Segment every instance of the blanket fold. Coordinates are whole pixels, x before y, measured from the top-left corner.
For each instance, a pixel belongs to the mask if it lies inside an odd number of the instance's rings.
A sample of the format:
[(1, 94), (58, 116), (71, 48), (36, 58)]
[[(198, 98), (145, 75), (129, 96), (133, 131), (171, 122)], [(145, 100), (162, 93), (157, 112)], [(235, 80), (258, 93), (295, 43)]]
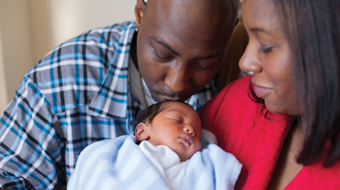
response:
[[(145, 189), (150, 190), (170, 190), (166, 182), (157, 170), (135, 142), (135, 136), (122, 136), (115, 139), (106, 140), (97, 142), (90, 145), (83, 150), (80, 155), (75, 169), (68, 183), (67, 189), (74, 190), (88, 190), (93, 189), (98, 190), (103, 189), (107, 190), (111, 189), (120, 190), (141, 190)], [(232, 189), (240, 172), (242, 166), (233, 155), (225, 152), (216, 145), (212, 144), (201, 151), (194, 154), (188, 163), (184, 180), (184, 190), (191, 190)]]

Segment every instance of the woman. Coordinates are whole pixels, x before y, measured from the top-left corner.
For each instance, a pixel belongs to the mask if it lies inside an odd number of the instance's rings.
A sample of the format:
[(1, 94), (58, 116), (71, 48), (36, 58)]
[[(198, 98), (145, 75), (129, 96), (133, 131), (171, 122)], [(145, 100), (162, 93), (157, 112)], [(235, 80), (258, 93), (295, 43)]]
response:
[(203, 118), (203, 124), (217, 136), (220, 146), (226, 151), (235, 155), (244, 166), (235, 189), (335, 189), (340, 187), (340, 50), (340, 1), (330, 0), (243, 0), (243, 21), (249, 36), (249, 42), (246, 50), (239, 63), (241, 70), (248, 72), (254, 72), (252, 76), (245, 77), (229, 85), (215, 98), (206, 104), (205, 109), (200, 112)]

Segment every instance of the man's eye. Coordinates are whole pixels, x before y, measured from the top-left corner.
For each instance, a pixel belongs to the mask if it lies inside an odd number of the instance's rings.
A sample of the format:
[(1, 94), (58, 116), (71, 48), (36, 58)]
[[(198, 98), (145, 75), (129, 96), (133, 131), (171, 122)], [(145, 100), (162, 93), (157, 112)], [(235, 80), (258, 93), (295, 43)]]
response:
[(156, 51), (153, 51), (155, 56), (157, 57), (155, 58), (157, 58), (164, 61), (171, 59), (171, 57), (163, 57), (157, 54)]
[(195, 64), (200, 68), (200, 69), (205, 70), (209, 69), (209, 67), (205, 67), (198, 63)]

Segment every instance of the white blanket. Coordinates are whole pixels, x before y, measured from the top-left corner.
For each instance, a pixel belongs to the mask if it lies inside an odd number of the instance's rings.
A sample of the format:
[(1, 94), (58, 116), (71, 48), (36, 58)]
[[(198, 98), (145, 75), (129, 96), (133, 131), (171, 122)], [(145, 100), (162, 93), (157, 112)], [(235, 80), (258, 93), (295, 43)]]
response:
[[(115, 139), (101, 141), (92, 144), (83, 150), (77, 162), (76, 168), (69, 181), (67, 189), (72, 190), (85, 190), (90, 189), (101, 190), (99, 189), (107, 190), (111, 189), (120, 190), (141, 190), (145, 189), (150, 190), (170, 190), (167, 182), (141, 150), (135, 143), (135, 136), (122, 136)], [(238, 177), (242, 166), (233, 155), (225, 152), (216, 145), (212, 144), (201, 151), (194, 154), (188, 163), (183, 181), (183, 189), (190, 190), (210, 190), (215, 189), (219, 190), (232, 189)]]
[(168, 185), (169, 189), (174, 190), (184, 190), (183, 185), (186, 170), (189, 160), (181, 162), (179, 156), (171, 149), (167, 146), (163, 145), (153, 146), (150, 142), (146, 141), (142, 141), (139, 146), (144, 154), (151, 162)]

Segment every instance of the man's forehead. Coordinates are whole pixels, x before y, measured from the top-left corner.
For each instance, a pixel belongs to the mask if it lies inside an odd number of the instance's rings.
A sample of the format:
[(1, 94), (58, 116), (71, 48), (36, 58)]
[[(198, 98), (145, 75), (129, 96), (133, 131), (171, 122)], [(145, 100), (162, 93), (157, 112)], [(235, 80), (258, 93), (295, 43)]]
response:
[(226, 11), (227, 8), (228, 10), (228, 5), (227, 1), (231, 1), (229, 0), (148, 0), (147, 3), (149, 7), (149, 9), (153, 12), (158, 12), (163, 13), (171, 10), (173, 13), (176, 12), (183, 10), (189, 11), (185, 13), (190, 13), (191, 10), (192, 11), (198, 11), (202, 13), (203, 15), (208, 12), (212, 13), (216, 13), (220, 11)]
[[(189, 30), (200, 30), (201, 33), (212, 32), (214, 29), (219, 31), (230, 28), (232, 29), (234, 25), (234, 22), (231, 23), (232, 19), (229, 12), (230, 8), (225, 1), (233, 1), (231, 0), (149, 0), (144, 17), (146, 22), (151, 22), (152, 28), (148, 29), (154, 29), (158, 28), (163, 31), (164, 27), (169, 27), (176, 30), (178, 34), (184, 32), (179, 29), (183, 29), (186, 33)], [(198, 39), (202, 39), (201, 37)]]

